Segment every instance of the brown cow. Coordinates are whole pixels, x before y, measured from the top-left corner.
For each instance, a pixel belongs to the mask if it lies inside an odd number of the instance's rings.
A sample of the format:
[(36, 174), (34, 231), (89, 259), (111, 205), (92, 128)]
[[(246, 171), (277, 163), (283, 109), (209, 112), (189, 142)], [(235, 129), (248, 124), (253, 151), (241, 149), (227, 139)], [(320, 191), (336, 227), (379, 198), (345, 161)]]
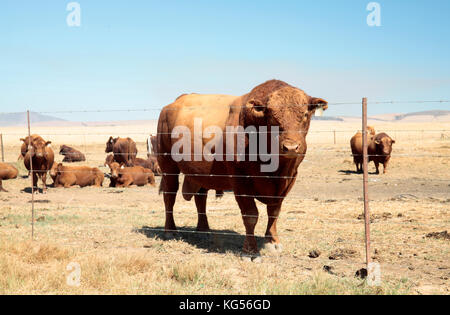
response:
[(141, 166), (148, 169), (152, 170), (152, 171), (156, 177), (161, 175), (161, 170), (158, 163), (157, 158), (154, 156), (150, 156), (147, 160), (139, 158), (136, 158), (135, 161), (135, 165), (137, 166)]
[(119, 164), (123, 164), (130, 167), (134, 165), (135, 159), (138, 151), (137, 150), (136, 143), (130, 138), (116, 138), (110, 137), (106, 144), (105, 153), (109, 153), (113, 152), (115, 161), (119, 163)]
[(5, 163), (0, 163), (0, 192), (6, 192), (8, 191), (4, 189), (2, 185), (2, 181), (4, 180), (8, 180), (17, 178), (18, 174), (18, 169), (13, 166), (9, 164)]
[(59, 154), (64, 156), (63, 162), (69, 162), (67, 163), (76, 162), (81, 162), (86, 160), (85, 155), (79, 151), (71, 147), (65, 145), (61, 145)]
[[(297, 170), (307, 150), (306, 137), (312, 116), (318, 108), (327, 109), (328, 103), (323, 99), (311, 97), (299, 89), (279, 80), (271, 80), (254, 88), (251, 92), (240, 97), (221, 95), (202, 95), (194, 94), (182, 96), (162, 110), (158, 124), (157, 147), (158, 159), (163, 175), (160, 189), (164, 195), (166, 215), (165, 231), (169, 234), (176, 230), (173, 214), (176, 197), (179, 186), (178, 173), (185, 173), (185, 182), (183, 186), (183, 197), (190, 199), (194, 194), (198, 213), (197, 229), (201, 231), (209, 230), (206, 212), (207, 190), (221, 191), (233, 190), (236, 199), (241, 211), (246, 231), (246, 236), (243, 249), (246, 254), (256, 254), (258, 250), (254, 232), (259, 217), (255, 199), (267, 205), (268, 221), (266, 233), (266, 240), (270, 248), (281, 251), (281, 246), (276, 228), (277, 219), (281, 210), (282, 202), (294, 185), (297, 175)], [(232, 161), (208, 160), (201, 156), (201, 161), (195, 161), (196, 153), (192, 154), (193, 149), (189, 147), (190, 153), (179, 151), (182, 155), (187, 154), (187, 160), (177, 161), (171, 155), (172, 147), (186, 136), (183, 132), (179, 138), (172, 138), (172, 133), (177, 126), (183, 126), (189, 130), (192, 145), (200, 143), (205, 150), (205, 139), (195, 138), (194, 125), (200, 118), (202, 122), (202, 131), (209, 127), (219, 128), (223, 141), (223, 152), (227, 152), (230, 147), (235, 153), (232, 157)], [(276, 139), (280, 154), (274, 153), (271, 157), (278, 160), (278, 167), (274, 170), (264, 168), (266, 163), (259, 159), (250, 160), (251, 156), (250, 151), (256, 142), (250, 140), (251, 134), (240, 132), (230, 134), (226, 127), (240, 127), (244, 128), (255, 126), (256, 136), (261, 138), (268, 133), (262, 127), (278, 127), (281, 132)], [(245, 141), (239, 141), (245, 148), (244, 162), (236, 158), (236, 139), (245, 137)]]
[[(33, 186), (37, 194), (38, 192), (37, 185), (38, 177), (42, 179), (43, 185), (43, 193), (45, 194), (47, 191), (46, 180), (47, 176), (47, 172), (52, 168), (54, 161), (54, 155), (53, 151), (50, 146), (51, 142), (49, 141), (45, 141), (42, 137), (38, 136), (33, 138), (29, 143), (29, 148), (24, 157), (24, 162), (25, 166), (28, 170), (32, 172), (33, 178)], [(20, 139), (26, 143), (28, 136), (27, 139)]]
[(387, 168), (388, 163), (391, 157), (392, 149), (392, 145), (396, 142), (385, 133), (379, 133), (374, 137), (373, 141), (369, 144), (368, 151), (369, 157), (369, 161), (374, 161), (376, 169), (376, 174), (379, 174), (379, 164), (383, 164), (383, 174), (386, 174)]
[(101, 187), (103, 183), (104, 179), (104, 175), (98, 168), (94, 168), (85, 166), (65, 166), (60, 162), (56, 167), (52, 167), (50, 174), (54, 180), (54, 187), (60, 187), (69, 188), (76, 185), (82, 187), (92, 186)]
[(104, 166), (108, 166), (112, 163), (114, 162), (114, 155), (112, 154), (108, 154), (105, 160)]
[[(356, 166), (356, 171), (357, 173), (361, 173), (363, 171), (362, 167), (363, 159), (363, 155), (362, 134), (359, 130), (352, 138), (350, 142), (350, 144), (352, 152), (354, 162)], [(369, 126), (367, 128), (368, 135), (367, 133), (368, 145), (369, 145), (371, 141), (373, 141), (375, 134), (375, 130), (373, 127)]]
[(144, 186), (148, 184), (155, 186), (155, 180), (154, 175), (152, 171), (141, 166), (127, 167), (121, 166), (118, 162), (114, 162), (109, 165), (111, 172), (111, 182), (110, 187), (120, 187), (126, 188), (132, 185), (140, 186)]

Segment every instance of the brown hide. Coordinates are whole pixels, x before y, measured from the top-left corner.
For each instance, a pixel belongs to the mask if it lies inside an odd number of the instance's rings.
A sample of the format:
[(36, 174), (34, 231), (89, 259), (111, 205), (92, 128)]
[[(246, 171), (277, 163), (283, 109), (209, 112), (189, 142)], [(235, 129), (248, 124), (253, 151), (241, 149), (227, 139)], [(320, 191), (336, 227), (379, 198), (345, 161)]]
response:
[(137, 149), (136, 144), (131, 138), (116, 138), (110, 137), (106, 144), (105, 152), (108, 153), (112, 152), (114, 155), (114, 159), (117, 163), (126, 165), (127, 166), (133, 166), (136, 158), (137, 153)]
[[(38, 178), (42, 179), (43, 187), (43, 193), (47, 192), (46, 180), (47, 176), (47, 172), (52, 168), (54, 161), (54, 155), (53, 151), (50, 146), (51, 142), (49, 141), (45, 141), (42, 137), (36, 136), (38, 137), (33, 137), (32, 141), (30, 143), (30, 149), (26, 153), (24, 157), (24, 164), (28, 171), (32, 171), (33, 179), (33, 185), (36, 193), (38, 192), (37, 188)], [(27, 139), (20, 139), (26, 143)]]
[(0, 192), (8, 192), (3, 188), (2, 183), (2, 181), (5, 180), (9, 180), (17, 178), (18, 174), (18, 169), (13, 166), (9, 164), (5, 163), (0, 163)]
[(111, 182), (110, 187), (121, 187), (125, 188), (129, 187), (133, 185), (140, 186), (144, 186), (148, 184), (155, 186), (155, 180), (153, 172), (149, 169), (143, 168), (142, 166), (126, 167), (120, 166), (120, 163), (114, 162), (109, 165), (111, 172)]
[(64, 145), (60, 146), (60, 150), (59, 154), (64, 156), (63, 162), (69, 162), (67, 163), (76, 162), (81, 162), (86, 160), (84, 154), (77, 150), (71, 147)]
[[(56, 168), (52, 168), (50, 176), (55, 176), (55, 187), (60, 187), (69, 188), (76, 185), (83, 187), (92, 186), (101, 187), (103, 183), (104, 179), (104, 175), (98, 168), (94, 168), (85, 166), (65, 166), (61, 163), (59, 163)], [(55, 169), (57, 173), (53, 173)]]

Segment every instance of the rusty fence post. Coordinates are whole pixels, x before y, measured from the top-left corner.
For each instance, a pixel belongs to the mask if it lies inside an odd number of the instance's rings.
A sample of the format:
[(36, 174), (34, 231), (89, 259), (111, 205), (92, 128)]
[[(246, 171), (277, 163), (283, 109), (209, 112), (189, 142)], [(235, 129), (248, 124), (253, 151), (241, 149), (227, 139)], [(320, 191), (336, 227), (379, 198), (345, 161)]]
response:
[(2, 162), (6, 161), (4, 159), (4, 147), (3, 138), (3, 134), (0, 134), (1, 149), (2, 161)]
[[(31, 215), (32, 219), (31, 223), (32, 227), (32, 231), (31, 236), (32, 240), (34, 240), (34, 223), (35, 219), (34, 202), (34, 176), (33, 167), (32, 156), (30, 153), (30, 157), (31, 185), (32, 189), (31, 190), (32, 195), (31, 202)], [(28, 146), (28, 150), (30, 150), (31, 142), (30, 143), (31, 137), (30, 118), (30, 113), (28, 109), (27, 113), (28, 133), (28, 139), (29, 143)]]
[(367, 129), (367, 98), (363, 98), (362, 105), (362, 115), (363, 149), (363, 189), (364, 207), (365, 229), (365, 238), (366, 258), (367, 270), (368, 274), (368, 278), (370, 278), (370, 268), (369, 264), (371, 263), (370, 236), (370, 211), (369, 207), (368, 186), (368, 152)]

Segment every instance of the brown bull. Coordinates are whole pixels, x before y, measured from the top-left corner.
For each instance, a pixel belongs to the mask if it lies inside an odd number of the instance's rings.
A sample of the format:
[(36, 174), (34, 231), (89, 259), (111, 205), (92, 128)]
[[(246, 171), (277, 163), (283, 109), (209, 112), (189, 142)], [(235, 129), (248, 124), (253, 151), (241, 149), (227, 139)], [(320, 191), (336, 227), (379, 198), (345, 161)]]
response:
[(137, 149), (136, 144), (131, 138), (116, 138), (110, 137), (106, 144), (105, 153), (114, 153), (114, 160), (120, 164), (123, 164), (130, 167), (134, 165), (137, 153)]
[(0, 163), (0, 192), (6, 192), (8, 191), (4, 189), (2, 185), (2, 181), (4, 180), (8, 180), (17, 178), (18, 174), (18, 169), (13, 166), (9, 164), (5, 163)]
[(385, 133), (379, 133), (374, 137), (373, 141), (369, 144), (368, 151), (369, 157), (369, 161), (374, 161), (376, 169), (376, 174), (379, 174), (379, 164), (383, 164), (383, 174), (386, 174), (388, 162), (390, 161), (392, 150), (392, 145), (396, 142)]
[(51, 142), (49, 141), (45, 141), (42, 137), (38, 136), (32, 137), (32, 140), (30, 142), (28, 137), (25, 139), (21, 139), (25, 143), (29, 142), (28, 150), (24, 157), (24, 164), (28, 171), (32, 172), (33, 180), (33, 186), (37, 194), (38, 191), (37, 186), (38, 178), (42, 179), (43, 187), (43, 193), (47, 192), (46, 180), (47, 178), (47, 172), (52, 168), (54, 161), (54, 153), (50, 146)]
[[(362, 167), (363, 159), (363, 147), (362, 140), (363, 140), (361, 132), (357, 132), (352, 138), (350, 142), (351, 149), (353, 157), (354, 162), (356, 166), (356, 171), (357, 173), (361, 173), (363, 171)], [(372, 140), (373, 142), (373, 140), (375, 136), (375, 130), (373, 127), (369, 126), (367, 128), (367, 132), (368, 132), (367, 136), (368, 146)]]
[(67, 163), (76, 162), (81, 162), (86, 160), (85, 155), (79, 151), (71, 147), (65, 145), (61, 145), (59, 154), (64, 156), (63, 162), (69, 162)]
[[(164, 195), (166, 215), (165, 229), (168, 234), (176, 230), (173, 214), (176, 195), (179, 188), (178, 173), (185, 173), (183, 195), (187, 200), (195, 196), (198, 215), (197, 229), (201, 231), (209, 230), (206, 212), (207, 190), (223, 191), (232, 189), (241, 211), (246, 231), (246, 236), (243, 249), (245, 253), (254, 254), (258, 252), (254, 231), (259, 217), (255, 199), (267, 205), (268, 221), (266, 233), (266, 240), (271, 249), (282, 250), (277, 232), (276, 225), (283, 201), (295, 183), (298, 168), (303, 159), (307, 149), (306, 138), (310, 124), (311, 117), (318, 108), (327, 109), (327, 102), (322, 99), (309, 96), (301, 90), (282, 81), (272, 80), (256, 87), (251, 92), (240, 97), (221, 95), (202, 95), (194, 94), (181, 96), (173, 103), (165, 107), (161, 112), (158, 124), (157, 147), (158, 159), (163, 175), (160, 189)], [(252, 134), (239, 132), (230, 134), (227, 130), (226, 126), (231, 127), (254, 128), (256, 135), (269, 142), (271, 135), (264, 131), (263, 127), (279, 127), (280, 134), (271, 151), (276, 147), (280, 153), (271, 156), (279, 160), (278, 167), (274, 170), (266, 171), (262, 158), (254, 159), (250, 150), (255, 144)], [(228, 152), (230, 148), (235, 151), (229, 162), (228, 157), (222, 161), (217, 158), (212, 161), (203, 156), (197, 162), (194, 144), (200, 144), (202, 149), (206, 148), (205, 143), (212, 137), (196, 137), (194, 131), (195, 121), (202, 120), (201, 130), (211, 127), (222, 134), (216, 139), (223, 139), (223, 152)], [(190, 152), (179, 150), (180, 154), (188, 158), (183, 160), (175, 159), (171, 154), (174, 145), (184, 138), (185, 134), (172, 138), (172, 133), (179, 125), (190, 130)], [(245, 147), (245, 155), (243, 160), (236, 157), (236, 144), (242, 136), (246, 139), (240, 142)], [(217, 156), (221, 148), (220, 143), (209, 152)]]
[(144, 186), (148, 184), (155, 186), (155, 180), (153, 172), (149, 169), (142, 167), (143, 166), (125, 167), (121, 166), (118, 162), (114, 162), (109, 165), (111, 172), (111, 182), (110, 187), (115, 187), (126, 188), (132, 185), (140, 186)]
[(76, 185), (80, 186), (81, 188), (91, 186), (101, 187), (103, 183), (104, 179), (104, 175), (98, 168), (94, 168), (85, 166), (65, 166), (60, 162), (56, 167), (52, 167), (50, 174), (54, 180), (54, 187), (60, 187), (69, 188)]

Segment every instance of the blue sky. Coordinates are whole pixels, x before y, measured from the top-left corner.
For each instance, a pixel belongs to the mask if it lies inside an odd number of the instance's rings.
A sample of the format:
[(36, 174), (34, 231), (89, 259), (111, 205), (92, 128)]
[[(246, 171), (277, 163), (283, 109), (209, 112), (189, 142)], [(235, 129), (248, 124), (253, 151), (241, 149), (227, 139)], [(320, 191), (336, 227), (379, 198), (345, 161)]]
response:
[[(423, 1), (401, 0), (378, 1), (381, 6), (381, 27), (369, 27), (366, 22), (368, 1), (352, 0), (285, 1), (249, 0), (119, 1), (81, 0), (81, 27), (68, 27), (66, 5), (71, 1), (51, 0), (44, 1), (2, 0), (0, 6), (0, 112), (73, 110), (159, 108), (173, 101), (179, 94), (192, 92), (242, 95), (258, 84), (275, 77), (301, 88), (311, 95), (324, 98), (331, 102), (357, 102), (366, 95), (370, 101), (395, 100), (429, 100), (450, 98), (450, 0)], [(158, 111), (139, 113), (121, 113), (54, 115), (74, 120), (125, 119), (149, 119), (158, 117)], [(369, 106), (369, 114), (417, 111), (431, 109), (450, 109), (450, 104), (406, 104)], [(331, 106), (328, 115), (359, 115), (360, 105)]]

